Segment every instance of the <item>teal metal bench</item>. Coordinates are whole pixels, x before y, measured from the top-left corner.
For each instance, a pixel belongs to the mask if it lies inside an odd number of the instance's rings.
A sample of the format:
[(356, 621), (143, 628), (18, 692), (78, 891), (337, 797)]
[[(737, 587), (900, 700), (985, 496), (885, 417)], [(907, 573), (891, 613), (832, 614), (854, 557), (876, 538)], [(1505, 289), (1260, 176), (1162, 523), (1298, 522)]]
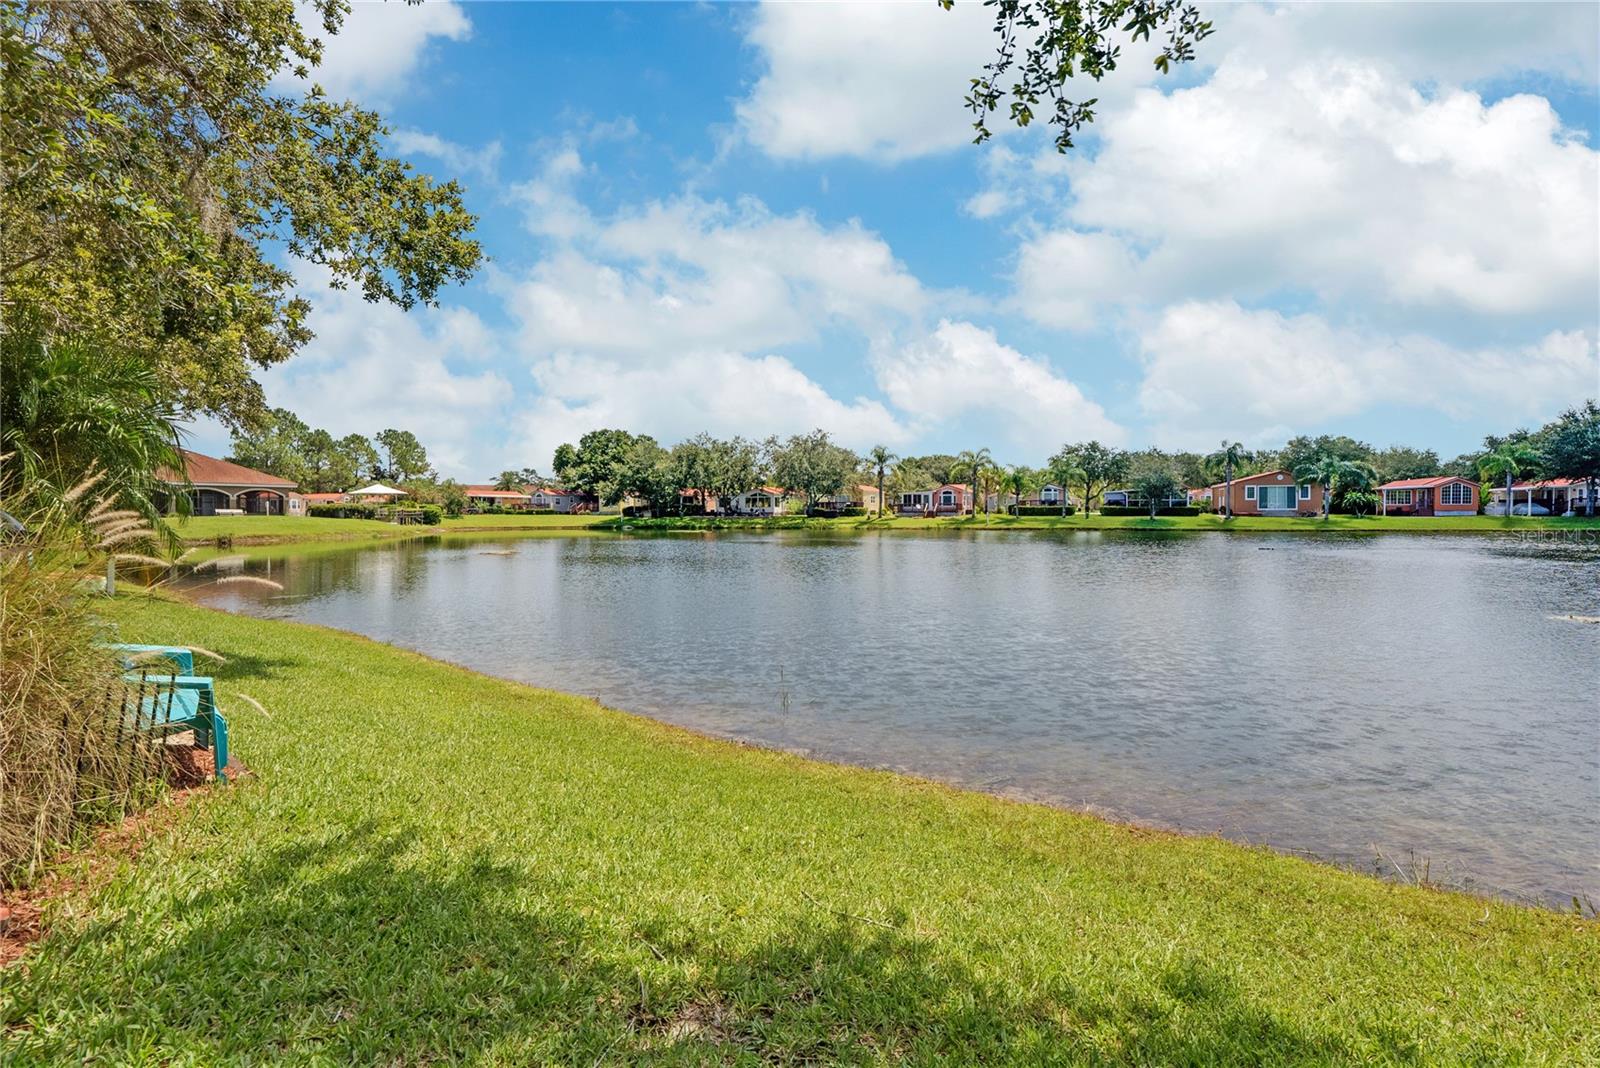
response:
[(194, 675), (194, 662), (192, 650), (186, 647), (117, 643), (105, 647), (120, 654), (120, 658), (124, 670), (131, 670), (140, 664), (162, 659), (172, 662), (177, 672), (183, 675)]
[[(139, 698), (137, 720), (145, 729), (163, 734), (193, 729), (197, 746), (212, 751), (215, 773), (219, 781), (227, 781), (228, 747), (228, 724), (216, 705), (214, 681), (209, 677), (193, 675), (193, 652), (185, 647), (116, 644), (107, 647), (119, 653), (125, 672), (125, 682), (152, 690)], [(151, 660), (166, 660), (179, 670), (177, 674), (134, 673), (133, 669)]]

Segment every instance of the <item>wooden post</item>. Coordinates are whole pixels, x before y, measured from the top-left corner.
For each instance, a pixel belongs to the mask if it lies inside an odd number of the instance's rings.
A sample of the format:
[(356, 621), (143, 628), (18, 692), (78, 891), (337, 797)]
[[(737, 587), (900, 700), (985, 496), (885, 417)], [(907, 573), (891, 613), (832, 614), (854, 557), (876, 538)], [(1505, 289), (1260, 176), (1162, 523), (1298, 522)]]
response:
[(114, 555), (108, 555), (106, 563), (106, 570), (104, 591), (106, 596), (114, 598), (116, 591), (116, 563)]

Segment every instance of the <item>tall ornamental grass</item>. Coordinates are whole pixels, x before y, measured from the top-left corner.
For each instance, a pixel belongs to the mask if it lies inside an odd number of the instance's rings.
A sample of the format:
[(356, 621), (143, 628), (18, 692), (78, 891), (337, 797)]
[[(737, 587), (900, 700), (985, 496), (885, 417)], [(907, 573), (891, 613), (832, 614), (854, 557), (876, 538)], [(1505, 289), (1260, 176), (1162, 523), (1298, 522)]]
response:
[(92, 476), (63, 494), (34, 494), (25, 489), (0, 503), (8, 521), (0, 535), (0, 886), (29, 882), (44, 859), (93, 823), (119, 818), (155, 791), (161, 765), (147, 739), (133, 737), (123, 703), (138, 698), (124, 683), (119, 663), (100, 645), (107, 637), (95, 619), (94, 601), (102, 595), (100, 580), (108, 559), (135, 566), (164, 566), (164, 561), (144, 554), (157, 536), (137, 511), (117, 508), (110, 497), (97, 497), (103, 478)]

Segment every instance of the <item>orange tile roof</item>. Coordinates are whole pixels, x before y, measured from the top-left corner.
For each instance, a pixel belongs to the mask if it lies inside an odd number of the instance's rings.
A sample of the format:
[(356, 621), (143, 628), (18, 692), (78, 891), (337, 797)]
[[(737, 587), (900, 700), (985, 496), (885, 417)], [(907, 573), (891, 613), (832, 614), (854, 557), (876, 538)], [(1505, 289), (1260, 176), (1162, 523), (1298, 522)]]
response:
[[(1567, 488), (1575, 485), (1580, 486), (1584, 484), (1586, 480), (1581, 478), (1558, 478), (1536, 481), (1521, 481), (1513, 483), (1512, 490), (1518, 490), (1552, 488)], [(1504, 489), (1503, 483), (1497, 488)]]
[[(179, 449), (184, 461), (188, 483), (198, 486), (218, 485), (225, 486), (255, 486), (278, 489), (295, 489), (297, 484), (281, 477), (185, 449)], [(169, 468), (157, 469), (156, 477), (162, 481), (174, 484), (182, 483), (185, 478)]]
[(1379, 486), (1379, 490), (1433, 488), (1456, 482), (1465, 482), (1472, 484), (1471, 480), (1455, 476), (1433, 476), (1435, 477), (1409, 479), (1392, 481)]
[(524, 492), (519, 490), (500, 490), (491, 485), (469, 485), (462, 488), (468, 496), (491, 497), (521, 497), (528, 495)]

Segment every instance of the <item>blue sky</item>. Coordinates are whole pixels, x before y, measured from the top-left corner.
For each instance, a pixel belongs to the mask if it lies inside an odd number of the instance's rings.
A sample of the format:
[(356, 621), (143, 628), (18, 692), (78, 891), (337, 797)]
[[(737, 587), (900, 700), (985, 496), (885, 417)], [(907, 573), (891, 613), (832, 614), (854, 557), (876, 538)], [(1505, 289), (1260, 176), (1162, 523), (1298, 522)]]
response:
[[(1008, 132), (972, 147), (961, 94), (991, 46), (979, 4), (758, 5), (358, 4), (315, 77), (331, 91), (379, 109), (392, 124), (394, 148), (427, 173), (461, 180), (491, 262), (433, 309), (404, 313), (328, 289), (312, 267), (298, 270), (319, 337), (296, 359), (264, 375), (269, 400), (339, 434), (401, 425), (417, 432), (444, 474), (482, 479), (507, 466), (548, 466), (552, 447), (597, 426), (623, 426), (671, 442), (699, 431), (756, 436), (824, 427), (857, 449), (882, 441), (902, 453), (989, 446), (1002, 461), (1038, 463), (1063, 442), (1093, 437), (1135, 447), (1210, 448), (1223, 436), (1269, 446), (1293, 434), (1329, 432), (1434, 447), (1447, 457), (1515, 424), (1535, 424), (1600, 389), (1600, 168), (1597, 164), (1600, 9), (1592, 5), (1210, 5), (1218, 29), (1195, 64), (1160, 78), (1141, 46), (1100, 86), (1101, 119), (1069, 156), (1055, 154), (1047, 131)], [(227, 448), (219, 429), (198, 424), (192, 444), (207, 452)]]

